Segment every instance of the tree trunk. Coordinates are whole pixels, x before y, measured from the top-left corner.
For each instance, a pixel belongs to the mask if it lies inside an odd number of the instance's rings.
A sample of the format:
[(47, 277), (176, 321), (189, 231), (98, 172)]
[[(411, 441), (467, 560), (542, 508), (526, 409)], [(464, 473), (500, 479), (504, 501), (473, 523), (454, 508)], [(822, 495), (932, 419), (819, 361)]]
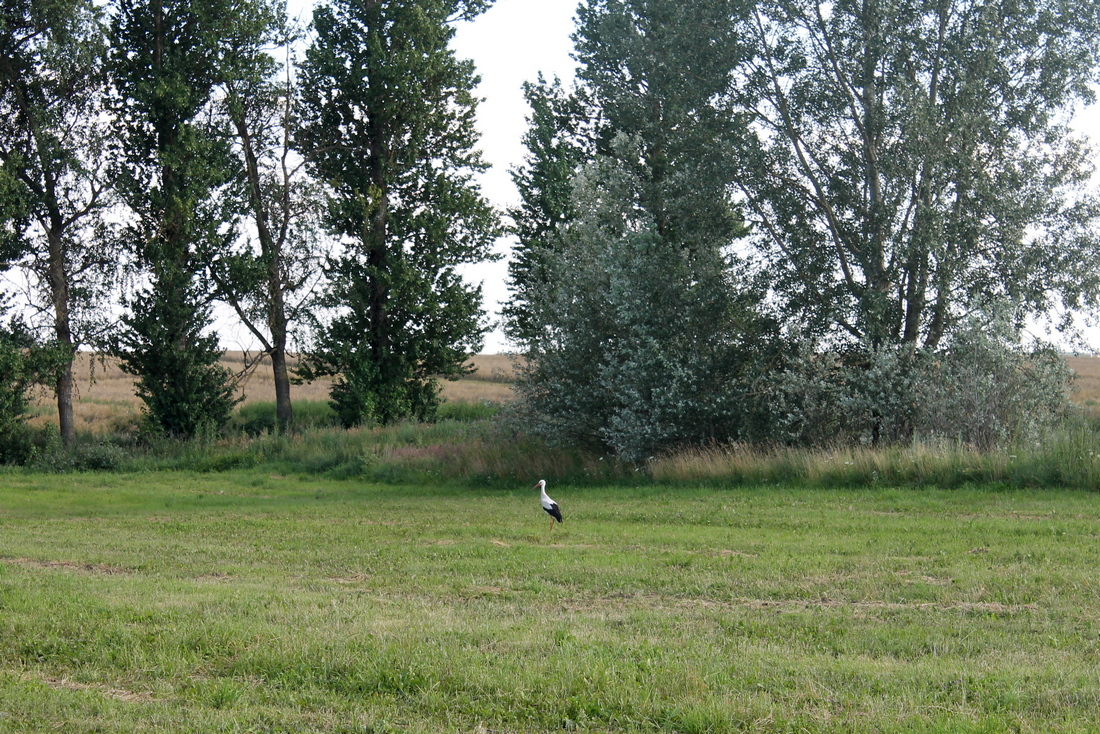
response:
[[(272, 360), (273, 376), (276, 394), (277, 425), (280, 431), (289, 430), (293, 425), (293, 411), (290, 392), (290, 381), (286, 363), (287, 319), (285, 310), (283, 270), (280, 257), (284, 235), (277, 239), (272, 232), (264, 205), (261, 177), (256, 150), (253, 144), (253, 136), (243, 109), (234, 109), (232, 116), (243, 150), (249, 187), (250, 205), (253, 211), (262, 256), (267, 266), (268, 327), (272, 337), (270, 347), (266, 348)], [(289, 211), (283, 210), (283, 222), (289, 219)]]
[(75, 440), (75, 429), (73, 413), (73, 392), (72, 361), (76, 351), (72, 337), (70, 320), (69, 283), (65, 265), (65, 251), (60, 232), (64, 225), (59, 213), (51, 217), (51, 229), (47, 233), (49, 250), (48, 263), (48, 278), (54, 311), (54, 329), (57, 340), (66, 353), (67, 363), (58, 370), (55, 386), (58, 411), (59, 431), (63, 443), (70, 444)]
[(75, 431), (73, 409), (73, 378), (71, 364), (59, 370), (55, 387), (58, 411), (60, 436), (64, 444), (69, 445), (75, 440)]
[(285, 350), (279, 349), (274, 349), (271, 354), (273, 369), (277, 409), (277, 423), (280, 431), (285, 431), (293, 427), (293, 412), (290, 394), (290, 383), (286, 360)]
[(273, 376), (276, 394), (277, 425), (280, 431), (287, 431), (293, 427), (293, 409), (291, 400), (290, 381), (286, 361), (287, 327), (288, 321), (285, 309), (282, 272), (280, 261), (275, 252), (265, 253), (269, 260), (269, 312), (268, 325), (273, 340), (268, 352), (272, 360)]

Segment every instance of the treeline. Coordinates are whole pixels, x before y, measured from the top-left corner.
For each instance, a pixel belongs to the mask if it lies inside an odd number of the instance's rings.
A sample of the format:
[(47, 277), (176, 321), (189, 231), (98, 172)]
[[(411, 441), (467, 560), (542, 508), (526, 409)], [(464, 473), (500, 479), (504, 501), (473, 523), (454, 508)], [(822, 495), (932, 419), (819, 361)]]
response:
[(525, 163), (514, 175), (523, 201), (512, 213), (520, 240), (513, 263), (508, 333), (528, 358), (520, 392), (528, 422), (554, 440), (595, 446), (635, 461), (684, 446), (741, 442), (787, 445), (884, 444), (923, 439), (987, 447), (1032, 437), (1062, 418), (1068, 406), (1069, 371), (1055, 350), (1024, 338), (1029, 318), (1094, 310), (1098, 302), (1097, 199), (1089, 183), (1096, 154), (1068, 128), (1074, 110), (1094, 99), (1100, 49), (1100, 5), (1087, 2), (816, 0), (585, 0), (577, 13), (575, 85), (540, 79), (525, 88), (532, 110)]
[[(212, 303), (228, 303), (273, 362), (280, 427), (293, 424), (286, 350), (295, 329), (309, 347), (301, 377), (339, 375), (331, 397), (344, 424), (430, 418), (439, 402), (436, 378), (463, 374), (466, 355), (479, 349), (486, 327), (479, 288), (464, 284), (457, 267), (486, 259), (502, 224), (472, 179), (485, 165), (475, 148), (475, 69), (448, 49), (455, 21), (474, 18), (491, 4), (482, 0), (326, 1), (318, 4), (306, 38), (278, 0), (112, 0), (10, 0), (0, 6), (0, 216), (4, 263), (25, 273), (35, 312), (28, 327), (14, 319), (6, 334), (4, 387), (14, 401), (3, 418), (14, 427), (29, 383), (46, 380), (57, 392), (61, 438), (73, 440), (71, 361), (86, 344), (119, 358), (123, 369), (134, 376), (151, 428), (168, 436), (189, 437), (222, 429), (237, 401), (232, 374), (216, 363), (222, 351), (211, 328)], [(32, 347), (30, 326), (50, 332)]]
[(44, 378), (56, 388), (62, 437), (73, 438), (70, 364), (77, 348), (89, 344), (116, 356), (135, 378), (152, 428), (182, 438), (220, 430), (236, 402), (231, 376), (219, 366), (210, 305), (227, 302), (273, 361), (280, 427), (293, 425), (286, 351), (294, 332), (306, 347), (300, 379), (334, 374), (333, 405), (343, 425), (432, 419), (439, 401), (436, 378), (457, 376), (488, 328), (479, 289), (462, 282), (457, 267), (490, 258), (490, 243), (509, 230), (518, 241), (511, 267), (506, 331), (525, 359), (518, 387), (525, 426), (558, 443), (593, 447), (635, 462), (663, 451), (704, 443), (885, 443), (935, 437), (985, 447), (1035, 434), (1062, 418), (1068, 405), (1069, 372), (1053, 349), (1023, 338), (1029, 318), (1093, 310), (1100, 304), (1099, 204), (1089, 184), (1094, 153), (1067, 127), (1074, 110), (1092, 100), (1100, 62), (1100, 4), (1084, 2), (721, 0), (583, 0), (577, 10), (574, 86), (540, 79), (525, 86), (531, 109), (527, 159), (513, 174), (521, 196), (507, 229), (472, 180), (485, 166), (477, 151), (475, 69), (448, 49), (455, 23), (486, 11), (492, 0), (320, 0), (306, 34), (274, 0), (112, 0), (5, 0), (0, 35), (0, 243), (6, 263), (23, 269), (52, 336), (34, 350), (29, 329), (14, 320), (6, 335), (2, 378), (17, 407), (25, 385)]

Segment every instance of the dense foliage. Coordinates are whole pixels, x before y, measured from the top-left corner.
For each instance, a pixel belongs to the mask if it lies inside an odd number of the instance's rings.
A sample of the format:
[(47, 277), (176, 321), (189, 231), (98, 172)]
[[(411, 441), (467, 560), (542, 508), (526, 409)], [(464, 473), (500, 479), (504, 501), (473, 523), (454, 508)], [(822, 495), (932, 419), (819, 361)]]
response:
[(757, 4), (744, 30), (754, 54), (739, 72), (738, 82), (753, 106), (753, 133), (736, 182), (757, 229), (780, 306), (809, 333), (871, 348), (902, 343), (934, 349), (972, 321), (1016, 320), (1054, 308), (1096, 304), (1095, 229), (1100, 203), (1081, 187), (1090, 180), (1092, 152), (1067, 127), (1076, 105), (1092, 100), (1100, 52), (1100, 8), (1093, 2), (1002, 3), (984, 0), (944, 3), (919, 0), (818, 3), (812, 0), (784, 0)]
[(521, 241), (511, 273), (510, 333), (530, 362), (522, 393), (548, 434), (569, 442), (584, 436), (627, 458), (708, 438), (794, 442), (887, 442), (936, 437), (987, 447), (1049, 425), (1066, 408), (1067, 376), (1046, 348), (1023, 345), (1021, 326), (1030, 316), (1097, 305), (1100, 271), (1095, 253), (1100, 205), (1088, 188), (1090, 149), (1066, 127), (1075, 105), (1093, 99), (1089, 83), (1100, 65), (1100, 10), (1092, 3), (1007, 5), (976, 0), (960, 3), (716, 2), (679, 3), (588, 0), (578, 10), (577, 87), (571, 94), (545, 83), (527, 88), (532, 108), (528, 162), (515, 176), (524, 202), (513, 211)]
[(733, 71), (744, 51), (728, 20), (740, 11), (734, 2), (691, 3), (592, 2), (581, 8), (577, 43), (581, 88), (567, 99), (558, 86), (528, 87), (528, 97), (536, 104), (527, 167), (515, 175), (525, 201), (514, 213), (520, 223), (520, 256), (513, 270), (512, 333), (530, 361), (520, 390), (527, 409), (541, 416), (540, 429), (554, 438), (605, 446), (635, 461), (662, 449), (704, 441), (732, 441), (745, 430), (749, 415), (743, 410), (753, 371), (772, 341), (753, 306), (760, 296), (731, 247), (746, 231), (728, 193), (735, 172), (728, 155), (745, 132), (743, 119), (722, 102)]
[(346, 425), (433, 417), (438, 403), (437, 378), (463, 375), (468, 354), (479, 349), (486, 325), (482, 316), (480, 288), (467, 285), (457, 271), (459, 265), (486, 259), (500, 225), (472, 177), (485, 168), (476, 145), (473, 63), (457, 59), (448, 44), (455, 31), (450, 21), (488, 6), (451, 0), (398, 0), (364, 3), (357, 0), (333, 0), (314, 11), (315, 36), (303, 64), (302, 149), (315, 175), (330, 184), (329, 227), (343, 242), (342, 252), (329, 259), (329, 284), (322, 303), (334, 316), (318, 328), (306, 375), (339, 375), (331, 395), (338, 415)]
[(784, 355), (783, 365), (767, 379), (763, 400), (773, 441), (811, 446), (856, 445), (909, 442), (961, 444), (986, 449), (1042, 439), (1068, 416), (1072, 374), (1061, 355), (1047, 344), (1019, 345), (1010, 330), (992, 330), (977, 326), (955, 333), (941, 350), (912, 350), (896, 346), (848, 352), (823, 351), (806, 342)]
[[(813, 0), (584, 0), (578, 7), (573, 87), (541, 77), (523, 87), (531, 109), (526, 160), (512, 175), (521, 199), (509, 212), (515, 244), (504, 329), (522, 354), (521, 405), (535, 431), (560, 444), (598, 448), (635, 463), (676, 448), (734, 442), (812, 445), (949, 441), (985, 449), (1039, 436), (1065, 415), (1068, 375), (1057, 353), (1022, 338), (1029, 318), (1093, 311), (1100, 305), (1099, 200), (1090, 184), (1092, 150), (1067, 126), (1078, 106), (1092, 102), (1100, 57), (1100, 6), (1079, 0), (1003, 4), (986, 0), (817, 3)], [(477, 150), (475, 68), (449, 48), (457, 26), (490, 9), (492, 0), (324, 0), (307, 34), (293, 26), (280, 0), (111, 0), (4, 0), (0, 5), (0, 262), (21, 269), (36, 324), (68, 359), (52, 363), (62, 438), (73, 441), (71, 358), (87, 342), (115, 353), (135, 380), (154, 433), (186, 438), (225, 430), (236, 401), (236, 377), (216, 364), (222, 348), (212, 318), (215, 302), (227, 303), (273, 363), (279, 431), (293, 426), (288, 352), (295, 342), (307, 352), (299, 377), (333, 376), (332, 408), (344, 426), (436, 417), (440, 379), (460, 377), (488, 327), (479, 291), (459, 274), (463, 266), (485, 260), (504, 228), (476, 182), (486, 165)]]

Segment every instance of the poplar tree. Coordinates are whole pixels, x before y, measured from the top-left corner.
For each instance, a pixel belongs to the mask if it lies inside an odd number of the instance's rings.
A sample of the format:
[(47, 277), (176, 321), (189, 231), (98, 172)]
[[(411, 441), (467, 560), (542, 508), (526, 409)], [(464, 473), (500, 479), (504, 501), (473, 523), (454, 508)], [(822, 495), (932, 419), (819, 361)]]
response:
[(592, 159), (594, 152), (590, 132), (590, 106), (586, 103), (583, 87), (566, 92), (558, 78), (549, 84), (540, 74), (537, 82), (524, 83), (524, 96), (531, 110), (523, 142), (528, 151), (523, 165), (511, 170), (512, 179), (520, 195), (520, 204), (509, 210), (516, 242), (508, 265), (510, 298), (503, 308), (506, 335), (520, 345), (537, 336), (540, 326), (532, 312), (537, 290), (548, 283), (553, 260), (559, 256), (564, 246), (562, 238), (564, 227), (577, 216), (573, 204), (573, 180), (581, 166)]
[(222, 353), (216, 334), (211, 333), (210, 291), (201, 274), (212, 255), (232, 237), (233, 211), (226, 194), (234, 173), (227, 135), (211, 121), (211, 95), (221, 80), (222, 30), (233, 23), (238, 11), (234, 0), (118, 0), (112, 26), (111, 70), (118, 88), (114, 111), (117, 133), (124, 146), (118, 188), (133, 217), (125, 232), (139, 278), (147, 281), (130, 300), (113, 348), (124, 370), (137, 377), (137, 391), (154, 426), (170, 435), (189, 436), (224, 426), (236, 401), (231, 374), (217, 363)]
[(733, 22), (744, 10), (738, 2), (711, 0), (687, 3), (664, 0), (590, 0), (579, 7), (576, 46), (578, 90), (568, 99), (555, 87), (536, 87), (527, 165), (517, 176), (524, 202), (516, 211), (524, 266), (512, 268), (511, 333), (529, 364), (519, 388), (526, 408), (540, 419), (531, 423), (554, 439), (598, 446), (635, 461), (685, 443), (736, 439), (750, 429), (748, 382), (753, 362), (767, 349), (766, 323), (754, 312), (759, 293), (732, 247), (746, 232), (731, 196), (732, 155), (745, 131), (745, 119), (731, 106), (733, 73), (746, 54)]
[(476, 78), (472, 62), (457, 59), (449, 46), (455, 20), (473, 18), (491, 3), (450, 0), (336, 0), (321, 5), (314, 12), (314, 38), (302, 66), (302, 149), (315, 176), (330, 186), (328, 220), (331, 231), (342, 239), (343, 252), (329, 260), (327, 272), (331, 285), (321, 303), (333, 317), (319, 327), (304, 375), (338, 375), (331, 396), (338, 415), (345, 425), (433, 417), (438, 401), (437, 377), (454, 378), (467, 372), (466, 356), (480, 348), (486, 325), (481, 306), (481, 289), (464, 283), (457, 267), (489, 258), (491, 243), (500, 231), (498, 217), (481, 194), (472, 177), (486, 167), (475, 147)]
[(754, 51), (738, 75), (751, 97), (756, 146), (746, 148), (737, 180), (771, 273), (778, 304), (809, 333), (863, 352), (892, 347), (937, 349), (975, 318), (1021, 324), (1027, 316), (1100, 304), (1100, 271), (1095, 253), (1100, 206), (1087, 187), (1096, 155), (1068, 126), (1073, 112), (1093, 100), (1100, 61), (1100, 5), (1084, 0), (1006, 3), (995, 0), (858, 0), (823, 4), (813, 0), (759, 2), (743, 30)]
[[(291, 51), (301, 35), (289, 21), (282, 3), (256, 2), (246, 7), (225, 39), (229, 47), (223, 69), (221, 112), (228, 120), (234, 136), (234, 150), (238, 159), (251, 235), (241, 237), (237, 247), (217, 255), (211, 268), (219, 299), (229, 304), (271, 360), (278, 427), (283, 430), (292, 427), (291, 378), (287, 360), (291, 328), (300, 321), (308, 301), (308, 286), (317, 283), (320, 261), (321, 221), (324, 205), (319, 184), (306, 175), (305, 164), (295, 147), (298, 118), (299, 96)], [(272, 54), (282, 53), (282, 61)]]

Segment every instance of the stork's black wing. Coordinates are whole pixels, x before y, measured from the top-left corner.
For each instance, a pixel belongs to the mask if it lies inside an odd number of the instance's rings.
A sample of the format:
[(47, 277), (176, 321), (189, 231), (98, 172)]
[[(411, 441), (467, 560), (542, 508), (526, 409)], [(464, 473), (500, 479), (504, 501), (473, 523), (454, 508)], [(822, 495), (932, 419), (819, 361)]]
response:
[(544, 507), (543, 509), (560, 523), (563, 522), (562, 515), (558, 505), (555, 503), (551, 503), (549, 507)]

